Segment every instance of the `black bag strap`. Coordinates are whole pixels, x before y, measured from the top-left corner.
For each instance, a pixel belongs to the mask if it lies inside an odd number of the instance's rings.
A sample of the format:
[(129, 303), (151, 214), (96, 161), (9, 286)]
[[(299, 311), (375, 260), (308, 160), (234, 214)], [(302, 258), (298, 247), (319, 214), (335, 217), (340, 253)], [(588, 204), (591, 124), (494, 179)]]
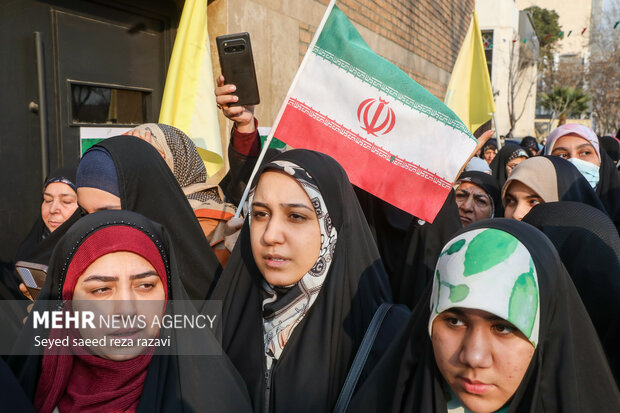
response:
[(344, 383), (333, 411), (333, 413), (344, 413), (348, 406), (359, 379), (361, 373), (366, 363), (369, 354), (373, 346), (382, 323), (389, 310), (393, 305), (389, 303), (382, 303), (376, 311), (366, 331)]

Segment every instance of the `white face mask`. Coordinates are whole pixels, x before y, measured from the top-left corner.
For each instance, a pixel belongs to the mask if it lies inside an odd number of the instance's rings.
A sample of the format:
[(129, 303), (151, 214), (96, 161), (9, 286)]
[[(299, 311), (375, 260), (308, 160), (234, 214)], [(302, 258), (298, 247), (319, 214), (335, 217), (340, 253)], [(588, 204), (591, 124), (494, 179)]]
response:
[(599, 167), (589, 162), (576, 158), (569, 158), (568, 161), (572, 163), (586, 179), (590, 184), (593, 189), (598, 185), (600, 178)]

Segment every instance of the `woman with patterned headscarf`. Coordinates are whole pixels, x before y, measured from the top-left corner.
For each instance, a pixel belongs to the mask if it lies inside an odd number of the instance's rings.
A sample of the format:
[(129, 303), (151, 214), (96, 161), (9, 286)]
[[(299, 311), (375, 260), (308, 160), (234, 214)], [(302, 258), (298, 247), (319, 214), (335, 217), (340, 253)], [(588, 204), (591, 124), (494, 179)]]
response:
[(126, 134), (138, 137), (148, 142), (155, 147), (170, 168), (182, 189), (196, 215), (205, 234), (220, 262), (224, 265), (230, 255), (224, 244), (225, 224), (236, 212), (235, 206), (224, 201), (225, 196), (221, 188), (216, 184), (209, 183), (206, 169), (195, 145), (184, 132), (170, 125), (149, 123), (141, 125), (130, 131)]
[[(246, 382), (256, 412), (328, 412), (333, 410), (350, 367), (375, 311), (383, 303), (391, 301), (389, 282), (367, 223), (345, 171), (335, 160), (321, 153), (305, 150), (291, 150), (276, 157), (261, 167), (248, 198), (249, 214), (224, 272), (211, 299), (222, 300), (223, 348)], [(370, 370), (409, 312), (401, 307), (392, 307), (382, 325), (365, 370)]]
[(533, 226), (513, 220), (493, 219), (472, 224), (459, 232), (446, 244), (437, 263), (432, 288), (427, 290), (423, 301), (415, 309), (407, 325), (394, 340), (387, 352), (354, 397), (348, 412), (437, 413), (458, 412), (497, 413), (555, 412), (572, 413), (620, 411), (620, 396), (593, 325), (575, 287), (551, 242)]

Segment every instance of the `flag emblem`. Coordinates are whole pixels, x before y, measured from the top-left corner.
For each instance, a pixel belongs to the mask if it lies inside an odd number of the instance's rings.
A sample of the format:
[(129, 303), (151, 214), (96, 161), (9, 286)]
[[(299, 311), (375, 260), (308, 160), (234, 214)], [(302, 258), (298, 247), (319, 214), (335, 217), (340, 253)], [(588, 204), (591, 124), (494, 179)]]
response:
[(378, 99), (370, 98), (362, 101), (357, 110), (357, 116), (359, 121), (362, 125), (362, 129), (372, 136), (377, 136), (377, 133), (384, 135), (390, 132), (393, 128), (395, 124), (395, 115), (393, 109), (387, 106), (389, 102), (380, 98)]

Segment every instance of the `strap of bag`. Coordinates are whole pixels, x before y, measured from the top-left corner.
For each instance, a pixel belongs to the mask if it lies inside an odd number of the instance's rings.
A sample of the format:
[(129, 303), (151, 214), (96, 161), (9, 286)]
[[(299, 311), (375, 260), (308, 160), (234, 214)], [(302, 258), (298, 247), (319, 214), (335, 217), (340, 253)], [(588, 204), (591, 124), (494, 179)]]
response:
[(382, 323), (387, 313), (393, 304), (387, 303), (382, 303), (376, 311), (369, 325), (357, 352), (351, 367), (346, 378), (333, 411), (335, 413), (344, 413), (348, 406), (362, 371), (366, 363), (369, 354), (373, 346)]

